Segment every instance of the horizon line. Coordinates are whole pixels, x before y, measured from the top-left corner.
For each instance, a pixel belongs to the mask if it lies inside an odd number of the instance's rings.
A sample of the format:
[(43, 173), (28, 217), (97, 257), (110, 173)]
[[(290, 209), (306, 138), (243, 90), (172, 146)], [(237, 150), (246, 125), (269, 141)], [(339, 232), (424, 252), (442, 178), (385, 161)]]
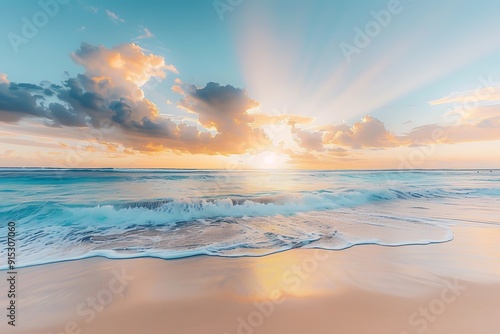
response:
[(375, 169), (306, 169), (284, 168), (240, 168), (236, 169), (216, 168), (186, 168), (164, 167), (78, 167), (74, 168), (64, 167), (50, 167), (38, 166), (34, 167), (32, 166), (28, 167), (10, 166), (0, 166), (0, 169), (31, 169), (54, 170), (114, 170), (118, 169), (133, 170), (195, 170), (202, 171), (200, 170), (213, 171), (444, 171), (448, 170), (455, 171), (482, 171), (493, 170), (500, 171), (500, 168), (495, 167), (493, 168), (397, 168)]

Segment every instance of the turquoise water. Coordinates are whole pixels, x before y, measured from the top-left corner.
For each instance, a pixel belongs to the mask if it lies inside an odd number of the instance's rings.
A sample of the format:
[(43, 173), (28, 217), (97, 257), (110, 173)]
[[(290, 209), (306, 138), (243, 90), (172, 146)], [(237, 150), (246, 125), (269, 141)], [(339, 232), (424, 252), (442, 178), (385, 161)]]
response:
[[(90, 170), (0, 169), (0, 220), (4, 229), (0, 234), (1, 245), (0, 269), (6, 266), (6, 226), (9, 221), (16, 222), (18, 267), (100, 255), (115, 258), (151, 256), (168, 259), (197, 255), (236, 256), (260, 256), (294, 248), (321, 248), (338, 250), (361, 244), (396, 246), (450, 241), (453, 237), (453, 224), (500, 225), (500, 170), (464, 171), (243, 171), (98, 169)], [(462, 212), (476, 212), (477, 219), (464, 219)]]

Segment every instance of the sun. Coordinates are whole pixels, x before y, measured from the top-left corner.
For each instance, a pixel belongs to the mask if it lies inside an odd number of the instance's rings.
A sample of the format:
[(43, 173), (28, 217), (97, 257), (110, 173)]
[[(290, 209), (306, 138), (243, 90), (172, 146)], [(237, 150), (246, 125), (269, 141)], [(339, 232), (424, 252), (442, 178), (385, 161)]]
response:
[(256, 154), (253, 163), (254, 167), (258, 169), (281, 169), (286, 168), (286, 163), (287, 157), (274, 152), (266, 151)]
[(270, 166), (274, 165), (275, 161), (275, 154), (273, 153), (269, 154), (268, 153), (267, 157), (264, 158), (264, 163), (267, 165), (272, 165)]

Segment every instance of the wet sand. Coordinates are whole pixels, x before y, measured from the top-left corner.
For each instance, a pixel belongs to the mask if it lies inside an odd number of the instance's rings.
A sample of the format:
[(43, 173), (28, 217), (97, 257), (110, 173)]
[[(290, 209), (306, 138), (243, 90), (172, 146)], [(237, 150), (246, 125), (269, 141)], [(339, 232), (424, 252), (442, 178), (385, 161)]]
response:
[[(500, 327), (500, 242), (500, 228), (456, 227), (454, 240), (446, 243), (420, 246), (386, 247), (372, 245), (358, 246), (340, 251), (298, 249), (259, 258), (223, 258), (202, 256), (178, 260), (140, 259), (115, 260), (95, 258), (18, 269), (18, 308), (15, 328), (7, 325), (5, 318), (0, 325), (1, 333), (123, 333), (212, 333), (216, 334), (251, 333), (392, 333), (397, 334), (420, 333), (468, 333), (497, 334)], [(2, 294), (0, 303), (7, 306), (6, 295)]]

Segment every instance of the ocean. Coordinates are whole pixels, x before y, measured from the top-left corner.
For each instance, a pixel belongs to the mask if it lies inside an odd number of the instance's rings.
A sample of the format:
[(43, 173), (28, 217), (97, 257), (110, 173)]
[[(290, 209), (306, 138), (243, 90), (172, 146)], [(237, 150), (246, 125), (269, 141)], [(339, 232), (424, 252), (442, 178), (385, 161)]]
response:
[(26, 169), (4, 168), (0, 171), (0, 220), (3, 230), (0, 234), (1, 254), (0, 269), (6, 269), (7, 222), (14, 222), (16, 226), (17, 267), (22, 267), (96, 256), (119, 258), (152, 257), (170, 259), (199, 255), (236, 257), (243, 256), (262, 256), (295, 248), (317, 248), (339, 250), (365, 244), (395, 247), (453, 241), (453, 225), (500, 226), (500, 170), (427, 170), (349, 171), (262, 170), (248, 171), (147, 169)]

